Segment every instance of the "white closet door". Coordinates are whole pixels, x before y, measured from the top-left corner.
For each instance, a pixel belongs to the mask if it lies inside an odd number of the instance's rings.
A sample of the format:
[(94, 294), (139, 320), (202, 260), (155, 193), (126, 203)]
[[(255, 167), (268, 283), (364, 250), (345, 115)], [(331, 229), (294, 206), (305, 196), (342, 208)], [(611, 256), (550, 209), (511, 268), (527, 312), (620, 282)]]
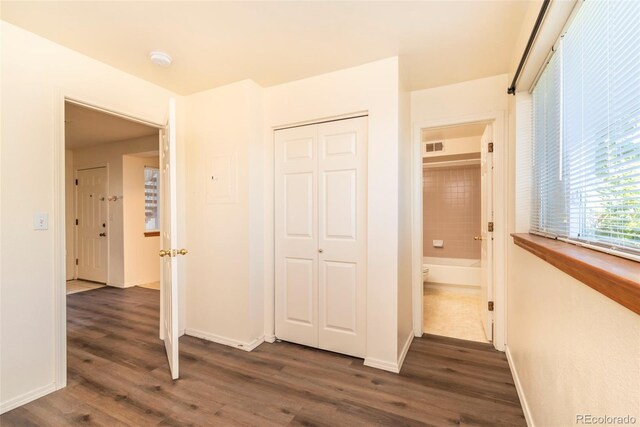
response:
[(317, 125), (275, 131), (275, 317), (276, 336), (281, 339), (305, 345), (318, 347), (318, 307), (317, 303), (318, 287), (317, 261), (318, 257), (317, 214)]
[(364, 358), (366, 341), (365, 330), (366, 310), (366, 224), (367, 190), (366, 186), (367, 166), (367, 117), (331, 122), (318, 125), (318, 176), (319, 272), (319, 338), (320, 348)]

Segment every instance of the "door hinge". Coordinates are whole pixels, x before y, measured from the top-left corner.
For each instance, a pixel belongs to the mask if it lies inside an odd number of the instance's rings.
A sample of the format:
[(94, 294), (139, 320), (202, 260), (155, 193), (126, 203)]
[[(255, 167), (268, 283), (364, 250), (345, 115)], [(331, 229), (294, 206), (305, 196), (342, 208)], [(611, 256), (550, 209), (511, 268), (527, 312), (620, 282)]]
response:
[(488, 151), (489, 153), (493, 153), (494, 149), (494, 144), (495, 143), (492, 142), (488, 143)]
[(78, 183), (78, 179), (75, 179), (75, 184), (77, 187)]
[(494, 302), (492, 301), (488, 301), (488, 311), (494, 311)]
[(494, 230), (494, 223), (492, 222), (488, 222), (488, 232), (493, 232)]
[(76, 257), (75, 263), (76, 267), (79, 263), (79, 261)]
[(79, 225), (79, 220), (77, 219), (75, 219), (75, 224), (76, 226)]

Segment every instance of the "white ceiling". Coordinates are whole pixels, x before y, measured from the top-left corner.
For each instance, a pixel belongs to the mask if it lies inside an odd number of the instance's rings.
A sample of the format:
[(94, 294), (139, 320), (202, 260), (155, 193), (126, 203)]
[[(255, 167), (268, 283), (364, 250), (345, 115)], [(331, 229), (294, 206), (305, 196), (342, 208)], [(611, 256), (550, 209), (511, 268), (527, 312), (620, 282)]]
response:
[(158, 129), (102, 112), (87, 108), (82, 107), (72, 103), (65, 102), (65, 145), (67, 149), (76, 149), (106, 143), (153, 135), (158, 135)]
[[(248, 78), (263, 86), (269, 86), (345, 68), (400, 54), (408, 70), (412, 90), (438, 86), (507, 72), (515, 44), (529, 1), (474, 0), (456, 1), (136, 1), (10, 1), (2, 0), (2, 19), (106, 63), (181, 94), (188, 94)], [(150, 63), (147, 52), (155, 49), (166, 51), (175, 59), (171, 68), (163, 69)]]

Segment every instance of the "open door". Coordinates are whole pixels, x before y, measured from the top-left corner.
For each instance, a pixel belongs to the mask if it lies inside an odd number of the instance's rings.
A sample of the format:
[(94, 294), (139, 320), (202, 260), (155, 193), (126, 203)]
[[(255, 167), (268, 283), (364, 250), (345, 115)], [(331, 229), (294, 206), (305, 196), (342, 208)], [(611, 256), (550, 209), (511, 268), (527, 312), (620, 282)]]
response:
[(481, 256), (481, 308), (483, 326), (487, 340), (493, 341), (493, 153), (493, 136), (492, 125), (488, 124), (484, 131), (481, 140)]
[(171, 99), (169, 103), (169, 114), (167, 126), (161, 133), (160, 168), (161, 173), (160, 186), (160, 201), (162, 208), (160, 212), (161, 238), (161, 249), (159, 254), (161, 258), (160, 313), (160, 338), (164, 340), (167, 355), (172, 378), (176, 380), (179, 376), (178, 329), (178, 289), (177, 256), (186, 254), (186, 249), (176, 250), (177, 244), (177, 230), (176, 161), (176, 113), (175, 100)]

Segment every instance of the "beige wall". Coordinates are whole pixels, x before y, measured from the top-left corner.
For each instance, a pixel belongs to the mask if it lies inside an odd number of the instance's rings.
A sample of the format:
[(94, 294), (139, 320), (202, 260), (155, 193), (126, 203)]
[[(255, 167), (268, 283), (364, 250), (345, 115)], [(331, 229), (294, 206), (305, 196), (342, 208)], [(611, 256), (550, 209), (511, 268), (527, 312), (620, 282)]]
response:
[[(160, 246), (160, 236), (145, 236), (145, 191), (144, 168), (148, 166), (158, 168), (159, 164), (159, 157), (140, 157), (133, 155), (122, 155), (123, 208), (123, 238), (124, 260), (124, 287), (153, 283), (160, 281), (160, 260), (158, 253)], [(158, 145), (158, 136), (154, 138), (156, 149)]]
[(397, 341), (398, 364), (401, 365), (414, 335), (413, 331), (412, 316), (413, 312), (412, 265), (413, 240), (412, 231), (412, 170), (410, 166), (412, 162), (412, 149), (413, 145), (411, 125), (411, 96), (408, 89), (409, 85), (407, 70), (401, 57), (399, 60), (399, 102), (398, 106), (399, 124), (398, 149), (399, 153), (398, 160), (399, 164), (398, 195), (398, 301), (397, 310), (398, 326)]
[[(107, 167), (108, 177), (108, 195), (124, 196), (123, 157), (126, 154), (140, 153), (158, 150), (159, 143), (158, 136), (151, 136), (109, 143), (73, 150), (74, 171), (103, 166)], [(125, 266), (125, 217), (124, 213), (125, 199), (120, 197), (115, 201), (110, 201), (108, 205), (108, 225), (107, 234), (109, 253), (107, 284), (118, 287), (125, 287), (139, 284), (126, 277)], [(67, 199), (74, 197), (74, 193), (66, 195)], [(129, 273), (133, 273), (130, 268)]]
[(262, 185), (267, 178), (262, 176), (262, 89), (250, 80), (240, 82), (192, 95), (187, 98), (188, 117), (187, 176), (188, 185), (186, 226), (190, 250), (188, 264), (186, 333), (230, 345), (251, 348), (264, 338), (263, 315), (264, 302), (263, 298)]
[[(398, 346), (399, 208), (398, 194), (399, 190), (399, 69), (398, 58), (394, 57), (339, 71), (267, 88), (265, 92), (265, 126), (264, 130), (265, 152), (264, 198), (265, 202), (264, 228), (265, 232), (265, 301), (273, 301), (273, 217), (273, 127), (311, 121), (353, 113), (368, 112), (368, 146), (367, 275), (367, 355), (364, 363), (391, 370), (398, 370)], [(266, 311), (265, 323), (268, 335), (273, 336), (273, 304), (269, 304)]]
[(508, 298), (508, 348), (514, 374), (518, 377), (523, 399), (527, 406), (532, 424), (539, 427), (576, 425), (576, 414), (611, 415), (633, 415), (640, 421), (640, 316), (569, 276), (532, 254), (516, 246), (512, 246), (509, 257), (511, 268)]
[[(481, 220), (481, 186), (480, 165), (425, 168), (423, 172), (423, 256), (449, 258), (480, 259), (481, 242), (474, 240), (474, 236), (480, 236)], [(444, 240), (444, 247), (440, 248), (434, 247), (433, 240)]]
[[(57, 343), (54, 332), (59, 313), (55, 311), (55, 301), (64, 292), (65, 263), (55, 264), (56, 257), (64, 254), (64, 228), (64, 216), (54, 216), (54, 208), (59, 201), (64, 209), (64, 198), (58, 200), (57, 172), (61, 175), (60, 185), (64, 185), (64, 152), (54, 152), (56, 131), (63, 123), (57, 121), (56, 109), (61, 108), (63, 94), (159, 123), (165, 120), (169, 98), (178, 96), (168, 91), (6, 23), (1, 21), (1, 100), (2, 106), (1, 127), (0, 204), (1, 208), (0, 257), (0, 413), (49, 392), (62, 385), (63, 372), (56, 372)], [(49, 213), (49, 230), (33, 231), (32, 216), (37, 212)], [(57, 246), (54, 237), (59, 231), (62, 245)], [(182, 120), (182, 111), (179, 107), (178, 117)]]
[[(633, 415), (640, 420), (640, 316), (634, 313), (510, 242), (508, 248), (508, 306), (507, 351), (511, 361), (512, 370), (519, 380), (519, 390), (530, 424), (541, 427), (576, 425), (576, 414), (611, 415)], [(519, 141), (527, 139), (521, 129), (516, 129), (516, 97), (510, 96), (509, 101), (509, 138), (511, 147), (509, 186), (509, 231), (526, 232), (528, 223), (526, 201), (516, 195), (516, 178), (520, 189), (529, 169), (528, 165), (515, 163)], [(516, 67), (541, 4), (537, 2), (531, 6), (514, 52), (512, 70)], [(518, 153), (518, 160), (527, 158)]]
[[(466, 120), (470, 117), (493, 115), (504, 116), (508, 107), (508, 97), (505, 89), (509, 83), (507, 74), (504, 74), (430, 89), (411, 92), (412, 101), (411, 112), (414, 129), (421, 126), (426, 122), (440, 120), (447, 120), (453, 123)], [(502, 323), (497, 323), (494, 328), (494, 345), (499, 349), (503, 349), (505, 333), (504, 328), (506, 324), (505, 314), (506, 308), (504, 303), (496, 303), (494, 317), (505, 319)], [(494, 159), (509, 155), (509, 145), (496, 143), (494, 154)], [(507, 223), (503, 210), (497, 205), (494, 214), (495, 221), (499, 223)], [(504, 294), (505, 287), (497, 287), (494, 294), (494, 298), (496, 302), (502, 301), (506, 298)], [(494, 183), (495, 189), (494, 196), (505, 193), (499, 190), (508, 184), (497, 179), (497, 174)], [(506, 244), (506, 240), (494, 239), (494, 250), (502, 250)], [(497, 269), (507, 260), (503, 257), (493, 257)], [(507, 125), (502, 130), (506, 135)], [(494, 276), (498, 281), (502, 277)]]

